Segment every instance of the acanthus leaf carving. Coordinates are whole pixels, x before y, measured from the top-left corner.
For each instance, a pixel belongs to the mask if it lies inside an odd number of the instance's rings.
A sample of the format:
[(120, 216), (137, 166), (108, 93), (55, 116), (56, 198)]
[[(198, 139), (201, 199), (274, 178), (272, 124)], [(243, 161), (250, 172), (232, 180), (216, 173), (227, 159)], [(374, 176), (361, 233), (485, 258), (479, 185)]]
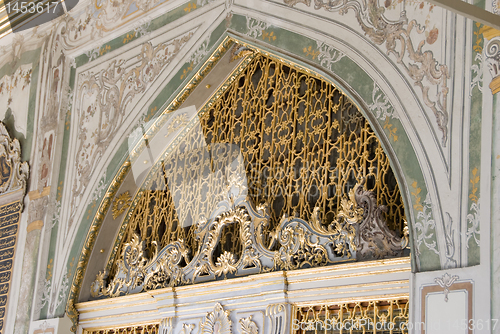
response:
[(181, 334), (191, 334), (191, 333), (195, 326), (194, 324), (188, 324), (184, 323), (180, 332), (178, 333)]
[(201, 334), (232, 334), (232, 323), (229, 318), (230, 312), (224, 309), (220, 303), (216, 303), (212, 312), (207, 312), (204, 322), (200, 322), (200, 330)]
[(365, 190), (363, 186), (357, 185), (353, 188), (355, 196), (355, 203), (365, 210), (362, 219), (358, 218), (357, 221), (362, 221), (357, 228), (357, 255), (358, 259), (365, 259), (374, 258), (378, 259), (388, 257), (399, 256), (403, 256), (403, 251), (408, 243), (406, 238), (397, 236), (395, 232), (389, 229), (383, 215), (388, 210), (384, 205), (377, 205), (376, 195), (373, 192)]
[(257, 325), (253, 320), (252, 322), (252, 317), (251, 315), (248, 317), (239, 319), (241, 330), (240, 329), (241, 334), (258, 334), (259, 332)]

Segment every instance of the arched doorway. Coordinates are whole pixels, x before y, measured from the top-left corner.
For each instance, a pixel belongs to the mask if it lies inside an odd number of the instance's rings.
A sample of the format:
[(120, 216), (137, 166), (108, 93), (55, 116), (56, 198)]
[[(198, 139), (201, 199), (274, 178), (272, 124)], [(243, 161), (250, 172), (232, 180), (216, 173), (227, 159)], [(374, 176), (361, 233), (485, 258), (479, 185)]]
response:
[[(201, 289), (216, 289), (228, 285), (235, 293), (231, 296), (219, 296), (217, 300), (227, 300), (233, 298), (250, 299), (256, 295), (250, 291), (262, 285), (285, 285), (278, 293), (268, 291), (279, 302), (273, 303), (266, 299), (252, 307), (266, 310), (260, 321), (252, 321), (252, 316), (240, 318), (240, 324), (249, 328), (268, 326), (275, 334), (289, 330), (306, 305), (327, 301), (298, 294), (295, 303), (288, 299), (295, 288), (307, 281), (323, 281), (323, 286), (303, 289), (318, 296), (327, 287), (365, 287), (352, 292), (343, 292), (361, 306), (378, 298), (380, 307), (401, 303), (402, 321), (408, 319), (407, 308), (408, 293), (389, 293), (408, 289), (409, 258), (380, 261), (374, 259), (407, 256), (408, 235), (404, 233), (404, 210), (398, 184), (376, 135), (353, 101), (328, 81), (298, 65), (249, 46), (230, 42), (231, 51), (222, 55), (219, 63), (232, 68), (227, 79), (209, 94), (199, 91), (210, 88), (211, 84), (200, 85), (164, 119), (152, 122), (134, 144), (134, 156), (128, 183), (136, 186), (135, 192), (120, 192), (113, 204), (113, 219), (120, 217), (121, 224), (115, 223), (116, 238), (112, 250), (107, 252), (106, 271), (92, 278), (93, 265), (83, 283), (83, 287), (92, 286), (79, 298), (126, 295), (122, 309), (103, 317), (94, 317), (99, 309), (117, 310), (103, 301), (83, 302), (76, 307), (87, 315), (81, 319), (82, 327), (94, 332), (128, 327), (142, 330), (156, 322), (158, 330), (181, 329), (189, 333), (194, 323), (173, 321), (183, 307), (182, 298), (187, 298), (184, 318), (193, 312), (194, 299)], [(213, 334), (215, 324), (231, 324), (231, 314), (220, 304), (215, 304), (199, 326)], [(128, 316), (139, 316), (132, 310), (140, 298), (149, 311), (140, 323), (126, 323)], [(198, 95), (206, 96), (201, 108), (178, 108), (188, 104)], [(152, 312), (156, 304), (153, 300), (172, 300), (159, 308), (162, 312)], [(217, 75), (217, 65), (203, 80), (208, 82)], [(340, 302), (338, 292), (330, 292), (328, 300)], [(201, 304), (214, 303), (213, 296), (201, 298)], [(336, 278), (328, 277), (339, 270), (347, 272)], [(163, 138), (159, 149), (151, 138)], [(346, 284), (345, 280), (361, 278), (356, 284)], [(140, 145), (147, 147), (140, 154), (135, 151)], [(93, 252), (95, 264), (100, 254)], [(148, 293), (134, 295), (144, 289)], [(120, 312), (121, 321), (113, 313)], [(274, 283), (262, 283), (270, 278)]]

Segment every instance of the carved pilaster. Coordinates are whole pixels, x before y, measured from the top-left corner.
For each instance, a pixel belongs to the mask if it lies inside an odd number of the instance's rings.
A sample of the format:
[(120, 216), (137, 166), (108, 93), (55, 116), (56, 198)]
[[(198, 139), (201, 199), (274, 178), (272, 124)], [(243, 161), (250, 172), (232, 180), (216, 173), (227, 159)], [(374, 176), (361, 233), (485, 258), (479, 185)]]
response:
[(267, 306), (266, 310), (266, 314), (271, 324), (271, 329), (269, 334), (282, 334), (286, 332), (287, 321), (287, 305), (283, 303), (274, 304)]
[(161, 334), (172, 334), (174, 325), (174, 317), (169, 317), (162, 319), (162, 320), (160, 324), (158, 333)]

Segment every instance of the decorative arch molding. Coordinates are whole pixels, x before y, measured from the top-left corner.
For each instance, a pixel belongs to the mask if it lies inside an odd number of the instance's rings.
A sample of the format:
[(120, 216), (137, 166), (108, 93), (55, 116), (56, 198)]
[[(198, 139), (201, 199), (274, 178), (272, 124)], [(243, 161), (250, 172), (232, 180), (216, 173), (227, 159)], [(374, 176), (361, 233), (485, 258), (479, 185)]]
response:
[[(440, 268), (446, 260), (443, 248), (438, 242), (443, 234), (442, 229), (436, 228), (435, 217), (439, 215), (439, 206), (430, 204), (437, 193), (432, 175), (422, 172), (423, 168), (421, 164), (428, 164), (427, 160), (418, 157), (425, 156), (423, 148), (414, 146), (409, 134), (414, 135), (416, 131), (407, 121), (407, 117), (398, 106), (402, 105), (395, 92), (390, 89), (392, 83), (374, 80), (364, 69), (348, 56), (344, 55), (338, 59), (334, 57), (335, 48), (326, 44), (323, 45), (323, 58), (317, 58), (317, 63), (305, 59), (295, 45), (283, 44), (281, 57), (301, 60), (299, 64), (318, 73), (317, 67), (322, 67), (321, 74), (344, 89), (351, 98), (362, 106), (361, 111), (369, 110), (363, 114), (369, 120), (384, 146), (395, 169), (398, 180), (404, 192), (405, 203), (408, 211), (412, 237), (412, 252), (417, 259), (416, 264), (417, 270), (429, 270)], [(100, 203), (93, 220), (87, 222), (89, 228), (83, 249), (74, 249), (81, 254), (68, 298), (67, 311), (70, 316), (78, 316), (74, 307), (95, 240), (114, 198), (131, 167), (129, 154), (118, 153), (111, 161), (124, 161), (120, 167), (109, 164), (107, 170), (118, 170), (113, 175), (104, 178), (106, 193), (99, 199)], [(209, 56), (204, 56), (207, 62), (198, 62), (198, 71), (190, 76), (191, 84), (180, 96), (194, 88), (213, 65), (211, 61), (224, 53), (230, 45), (230, 40), (226, 38), (221, 47)], [(229, 35), (222, 33), (219, 38), (211, 37), (204, 46), (205, 51), (212, 49), (218, 44), (222, 37), (229, 36), (240, 41), (246, 41), (250, 47), (257, 45), (249, 34), (245, 39), (238, 30), (237, 16), (233, 14), (229, 24)], [(356, 80), (335, 72), (333, 65), (342, 60), (357, 65), (359, 73), (369, 81), (359, 88), (352, 84)], [(264, 51), (278, 54), (272, 45), (263, 45)], [(171, 109), (166, 108), (157, 110), (156, 115), (166, 115)], [(170, 108), (176, 107), (179, 103), (178, 99), (169, 100)], [(191, 61), (182, 66), (178, 73), (182, 73), (193, 62)], [(276, 27), (283, 30), (279, 33), (295, 33), (285, 27)], [(272, 28), (260, 29), (262, 35), (266, 32), (270, 36)], [(236, 38), (231, 32), (239, 33)], [(409, 90), (409, 95), (414, 94)], [(379, 73), (381, 78), (385, 77)]]

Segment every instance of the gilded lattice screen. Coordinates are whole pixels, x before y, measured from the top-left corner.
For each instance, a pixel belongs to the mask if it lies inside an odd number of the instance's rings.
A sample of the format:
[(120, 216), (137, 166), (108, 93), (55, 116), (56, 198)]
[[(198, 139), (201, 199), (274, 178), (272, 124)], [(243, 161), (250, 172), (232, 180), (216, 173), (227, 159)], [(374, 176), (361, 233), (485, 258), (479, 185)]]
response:
[(293, 311), (292, 328), (292, 334), (325, 334), (360, 333), (369, 334), (373, 333), (402, 334), (408, 333), (409, 310), (408, 298), (400, 298), (402, 299), (363, 301), (355, 302), (335, 303), (311, 306), (295, 306)]
[[(365, 178), (365, 187), (376, 195), (377, 204), (387, 206), (386, 219), (390, 228), (401, 234), (403, 229), (404, 209), (399, 189), (387, 157), (368, 122), (353, 103), (339, 90), (328, 82), (289, 66), (273, 58), (257, 55), (216, 101), (200, 110), (199, 121), (202, 131), (189, 131), (179, 146), (175, 148), (165, 160), (155, 166), (143, 192), (131, 216), (118, 253), (122, 254), (125, 244), (132, 241), (135, 232), (144, 243), (146, 251), (151, 257), (155, 242), (160, 249), (177, 240), (182, 240), (193, 255), (199, 247), (194, 231), (198, 222), (209, 218), (211, 211), (216, 207), (225, 186), (221, 179), (238, 169), (246, 175), (248, 197), (255, 206), (267, 202), (271, 218), (264, 232), (264, 239), (269, 239), (283, 216), (294, 216), (310, 221), (315, 207), (319, 208), (319, 218), (325, 226), (334, 220), (340, 208), (341, 201), (361, 178)], [(237, 253), (241, 247), (235, 225), (223, 228), (220, 253), (225, 250)], [(115, 263), (112, 273), (117, 271)]]
[(155, 334), (159, 333), (159, 324), (146, 324), (142, 325), (129, 326), (110, 328), (104, 329), (84, 330), (84, 334)]

